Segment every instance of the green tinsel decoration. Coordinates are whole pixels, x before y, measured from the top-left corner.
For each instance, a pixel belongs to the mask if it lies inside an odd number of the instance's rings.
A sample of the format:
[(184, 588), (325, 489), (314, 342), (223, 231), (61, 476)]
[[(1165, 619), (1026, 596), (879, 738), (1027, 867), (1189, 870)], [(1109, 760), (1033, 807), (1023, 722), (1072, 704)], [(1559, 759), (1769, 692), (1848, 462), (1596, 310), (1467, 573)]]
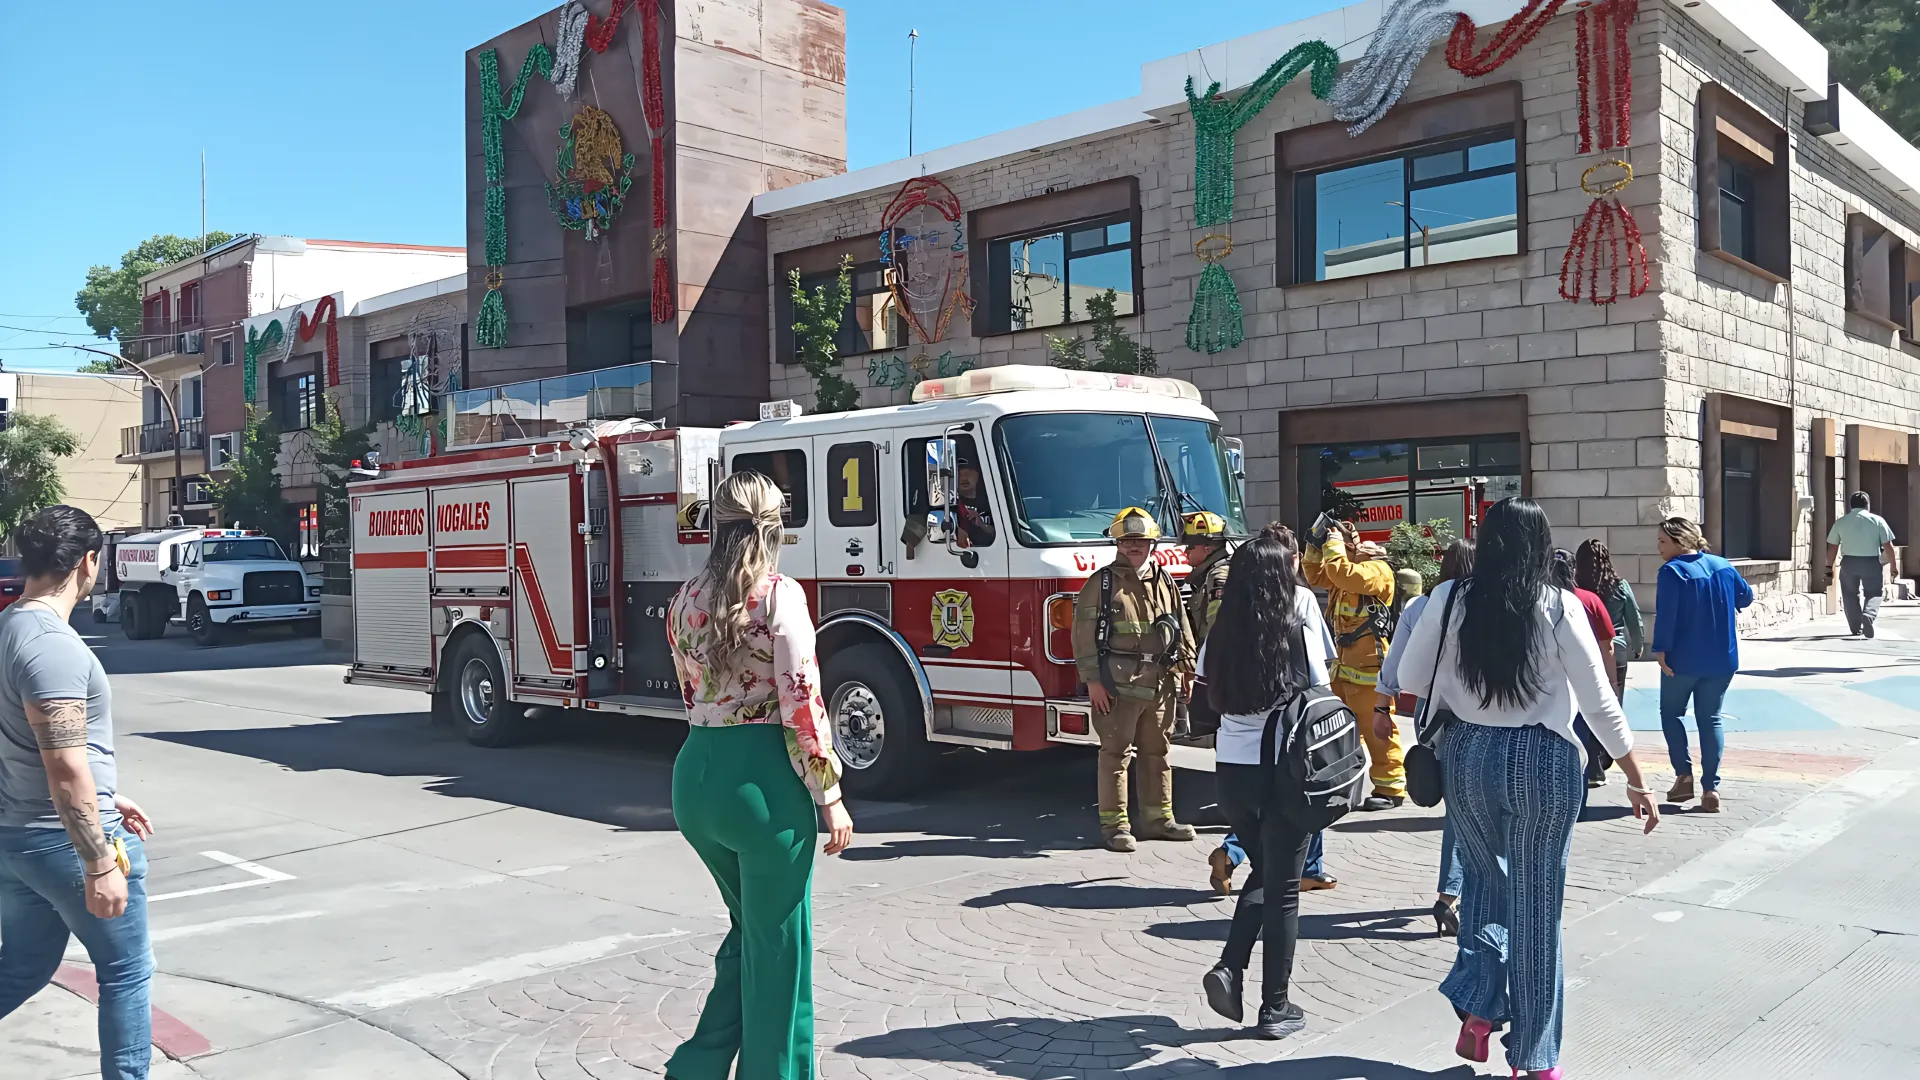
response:
[(245, 400), (250, 404), (255, 400), (259, 357), (267, 348), (280, 343), (284, 340), (284, 330), (278, 319), (269, 322), (262, 332), (249, 327), (243, 351), (243, 383)]
[(507, 331), (506, 311), (501, 293), (502, 281), (501, 268), (506, 260), (507, 248), (505, 214), (503, 130), (504, 122), (516, 116), (524, 97), (525, 87), (534, 73), (549, 78), (552, 67), (552, 53), (544, 43), (535, 43), (525, 60), (509, 95), (503, 98), (499, 77), (497, 50), (489, 49), (479, 54), (483, 150), (486, 187), (484, 206), (485, 258), (490, 269), (486, 292), (476, 324), (476, 338), (483, 347), (500, 347), (506, 345)]
[[(1338, 52), (1321, 40), (1303, 42), (1287, 52), (1231, 102), (1219, 94), (1220, 83), (1211, 83), (1203, 95), (1196, 95), (1191, 76), (1185, 88), (1195, 128), (1195, 224), (1202, 228), (1230, 225), (1233, 215), (1234, 185), (1234, 142), (1238, 131), (1269, 104), (1279, 91), (1302, 71), (1311, 68), (1310, 86), (1315, 98), (1327, 99), (1337, 79), (1339, 64)], [(1244, 341), (1241, 305), (1231, 278), (1219, 261), (1224, 255), (1209, 259), (1197, 284), (1186, 340), (1189, 348), (1215, 354)]]

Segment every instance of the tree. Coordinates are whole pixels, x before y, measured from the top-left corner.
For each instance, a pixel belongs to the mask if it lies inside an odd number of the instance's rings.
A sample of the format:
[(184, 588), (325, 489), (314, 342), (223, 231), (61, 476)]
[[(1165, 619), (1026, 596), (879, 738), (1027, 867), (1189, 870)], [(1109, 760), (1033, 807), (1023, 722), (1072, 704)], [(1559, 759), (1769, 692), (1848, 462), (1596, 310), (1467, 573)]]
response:
[(77, 369), (78, 373), (89, 374), (112, 374), (118, 371), (119, 365), (113, 361), (102, 357), (97, 357), (90, 360)]
[[(85, 286), (76, 295), (76, 306), (82, 311), (94, 333), (101, 338), (115, 338), (128, 349), (142, 332), (142, 297), (139, 278), (159, 268), (204, 253), (200, 238), (184, 238), (171, 234), (157, 234), (123, 255), (118, 268), (97, 264), (88, 269)], [(232, 239), (232, 234), (216, 231), (207, 234), (205, 242), (207, 251)]]
[(373, 423), (348, 429), (336, 403), (329, 397), (322, 397), (322, 417), (310, 430), (308, 447), (321, 473), (320, 495), (322, 559), (329, 564), (328, 577), (349, 582), (351, 576), (345, 565), (335, 565), (351, 559), (351, 519), (348, 486), (351, 470), (366, 459), (372, 447)]
[(0, 430), (0, 542), (4, 542), (21, 523), (42, 509), (62, 502), (66, 494), (59, 466), (60, 459), (74, 456), (81, 451), (79, 436), (56, 419), (17, 412), (9, 415), (6, 427)]
[(1451, 522), (1446, 519), (1434, 519), (1423, 523), (1401, 522), (1394, 525), (1386, 547), (1388, 563), (1396, 570), (1410, 568), (1420, 572), (1423, 582), (1423, 592), (1429, 592), (1435, 587), (1440, 568), (1440, 555), (1457, 539)]
[(1830, 77), (1844, 84), (1908, 141), (1920, 143), (1920, 5), (1911, 0), (1780, 0), (1783, 9), (1829, 49)]
[(858, 389), (839, 373), (838, 337), (846, 309), (851, 303), (851, 258), (843, 256), (836, 279), (831, 286), (820, 285), (810, 293), (802, 285), (798, 269), (790, 273), (794, 333), (802, 367), (815, 380), (817, 409), (821, 413), (849, 411), (858, 407)]
[(1136, 341), (1119, 326), (1116, 290), (1109, 289), (1088, 299), (1087, 306), (1092, 318), (1092, 345), (1098, 359), (1087, 358), (1088, 340), (1079, 336), (1070, 338), (1047, 336), (1051, 365), (1065, 369), (1134, 374), (1153, 374), (1157, 369), (1156, 354), (1150, 346)]
[(277, 470), (280, 448), (280, 433), (270, 418), (260, 415), (249, 405), (237, 455), (227, 462), (225, 478), (210, 481), (212, 500), (219, 510), (223, 524), (229, 527), (257, 528), (271, 535), (283, 533), (285, 516), (281, 483)]

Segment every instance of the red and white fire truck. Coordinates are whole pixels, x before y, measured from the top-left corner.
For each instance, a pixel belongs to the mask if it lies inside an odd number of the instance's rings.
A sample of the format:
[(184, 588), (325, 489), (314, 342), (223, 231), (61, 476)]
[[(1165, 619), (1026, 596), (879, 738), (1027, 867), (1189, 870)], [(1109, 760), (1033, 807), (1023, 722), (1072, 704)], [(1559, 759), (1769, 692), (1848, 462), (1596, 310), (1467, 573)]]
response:
[[(1238, 451), (1190, 383), (1161, 378), (1006, 365), (920, 383), (909, 405), (809, 417), (784, 402), (762, 407), (765, 419), (717, 429), (662, 429), (631, 419), (534, 440), (464, 449), (390, 468), (352, 486), (355, 654), (347, 682), (430, 691), (436, 719), (489, 746), (527, 735), (532, 705), (672, 718), (684, 716), (662, 616), (677, 588), (705, 565), (705, 504), (719, 476), (748, 469), (771, 477), (788, 497), (781, 571), (804, 582), (816, 623), (827, 705), (851, 790), (870, 797), (911, 789), (941, 744), (1020, 750), (1096, 741), (1069, 644), (1074, 592), (1113, 555), (1104, 531), (1117, 511), (1135, 505), (1154, 510), (1170, 537), (1180, 509), (1210, 509), (1244, 534)], [(1160, 548), (1161, 561), (1184, 575), (1180, 548)]]

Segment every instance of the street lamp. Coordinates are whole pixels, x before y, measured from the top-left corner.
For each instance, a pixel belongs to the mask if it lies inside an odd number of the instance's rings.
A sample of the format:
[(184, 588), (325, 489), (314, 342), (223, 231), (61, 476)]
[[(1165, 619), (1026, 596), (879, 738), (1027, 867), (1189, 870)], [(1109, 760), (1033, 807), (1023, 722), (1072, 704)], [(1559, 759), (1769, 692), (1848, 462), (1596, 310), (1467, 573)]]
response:
[(176, 401), (143, 366), (116, 353), (83, 345), (70, 345), (66, 347), (97, 354), (133, 369), (154, 389), (166, 407), (173, 430), (174, 483), (171, 487), (171, 506), (170, 517), (184, 524), (181, 489), (184, 479), (182, 472), (182, 429)]

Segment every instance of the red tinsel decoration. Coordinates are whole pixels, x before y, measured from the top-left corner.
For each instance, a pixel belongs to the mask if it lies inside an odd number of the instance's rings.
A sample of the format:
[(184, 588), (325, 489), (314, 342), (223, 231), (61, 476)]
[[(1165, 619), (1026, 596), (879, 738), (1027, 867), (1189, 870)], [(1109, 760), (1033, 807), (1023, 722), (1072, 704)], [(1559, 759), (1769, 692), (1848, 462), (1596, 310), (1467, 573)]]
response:
[[(1576, 48), (1580, 131), (1579, 153), (1623, 147), (1631, 141), (1631, 48), (1628, 31), (1638, 14), (1639, 0), (1603, 0), (1590, 9), (1580, 11), (1576, 17), (1578, 35)], [(1593, 141), (1597, 126), (1598, 144)]]
[(1473, 20), (1462, 12), (1458, 17), (1446, 45), (1446, 60), (1450, 67), (1470, 77), (1483, 77), (1502, 66), (1534, 39), (1559, 10), (1565, 0), (1528, 0), (1527, 4), (1500, 28), (1482, 51), (1474, 52), (1478, 30)]
[[(652, 318), (657, 324), (670, 321), (676, 316), (670, 264), (666, 248), (667, 202), (664, 139), (666, 122), (659, 36), (659, 13), (655, 0), (634, 0), (641, 11), (643, 40), (643, 114), (650, 131), (652, 217), (654, 262), (652, 274)], [(616, 11), (621, 0), (616, 0)]]
[[(1650, 280), (1649, 260), (1640, 229), (1632, 214), (1610, 195), (1594, 199), (1573, 232), (1560, 271), (1559, 294), (1566, 300), (1576, 302), (1584, 299), (1596, 305), (1613, 304), (1619, 297), (1623, 267), (1627, 276), (1627, 294), (1630, 298), (1644, 295)], [(1609, 276), (1607, 293), (1601, 293), (1600, 275), (1603, 267)]]
[(322, 319), (326, 319), (325, 358), (328, 386), (338, 386), (340, 382), (336, 300), (331, 294), (322, 298), (316, 305), (311, 320), (304, 313), (296, 313), (296, 330), (299, 340), (308, 341), (312, 339)]
[(606, 18), (602, 20), (592, 14), (588, 14), (588, 23), (584, 35), (584, 42), (594, 53), (603, 53), (610, 47), (625, 9), (630, 0), (613, 0), (612, 6)]
[(1576, 61), (1578, 97), (1579, 153), (1588, 153), (1592, 151), (1590, 115), (1590, 81), (1588, 75), (1591, 66), (1588, 12), (1583, 9), (1576, 14)]

